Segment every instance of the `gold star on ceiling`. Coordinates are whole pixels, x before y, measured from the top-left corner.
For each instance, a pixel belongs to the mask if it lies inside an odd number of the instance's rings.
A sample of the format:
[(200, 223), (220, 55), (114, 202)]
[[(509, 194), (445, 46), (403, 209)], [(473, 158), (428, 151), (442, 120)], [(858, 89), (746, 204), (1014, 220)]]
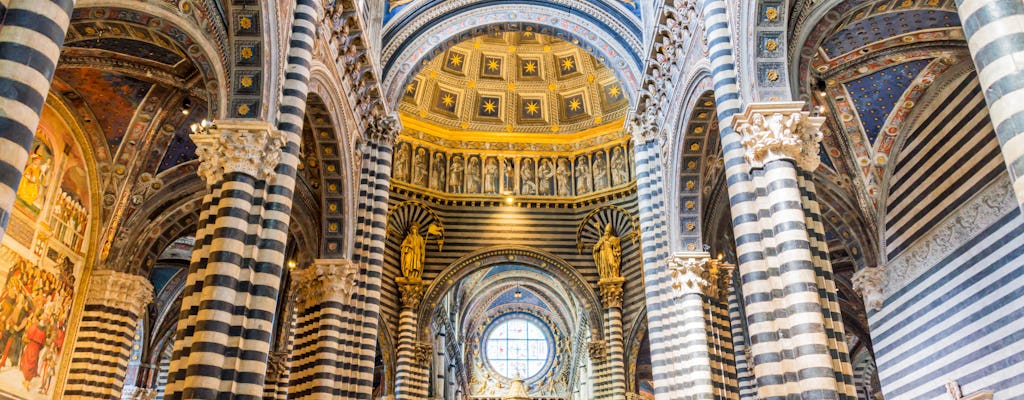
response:
[(570, 110), (574, 111), (578, 111), (580, 109), (581, 103), (579, 99), (575, 99), (570, 100), (569, 105)]
[(454, 97), (450, 94), (445, 94), (442, 99), (443, 104), (447, 107), (451, 107), (454, 103)]
[(618, 97), (620, 93), (620, 88), (617, 86), (611, 86), (613, 87), (609, 88), (608, 93), (611, 97)]
[(449, 62), (450, 60), (451, 65), (456, 66), (456, 67), (460, 65), (462, 61), (462, 57), (461, 56), (457, 54), (453, 54), (450, 59)]
[(498, 70), (499, 67), (499, 63), (497, 59), (490, 59), (487, 66), (488, 70), (494, 71)]
[(532, 61), (530, 61), (525, 64), (524, 68), (524, 72), (529, 73), (534, 73), (536, 70), (537, 65)]
[(413, 93), (415, 89), (415, 84), (413, 83), (409, 83), (406, 87), (406, 93)]
[(569, 70), (573, 69), (574, 65), (573, 59), (571, 58), (565, 58), (562, 62), (562, 69), (565, 70)]
[(490, 113), (494, 113), (496, 110), (496, 106), (493, 100), (487, 100), (483, 105), (485, 112)]
[(539, 109), (539, 104), (536, 102), (528, 102), (526, 105), (526, 112), (531, 115), (534, 115), (538, 113)]

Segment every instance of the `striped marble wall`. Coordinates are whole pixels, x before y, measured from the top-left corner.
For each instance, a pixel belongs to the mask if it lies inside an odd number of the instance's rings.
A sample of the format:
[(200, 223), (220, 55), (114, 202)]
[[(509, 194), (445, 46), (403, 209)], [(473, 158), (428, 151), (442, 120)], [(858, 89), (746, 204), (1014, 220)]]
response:
[(1018, 323), (1024, 316), (1024, 221), (1018, 208), (975, 72), (955, 79), (935, 98), (944, 100), (919, 118), (899, 152), (891, 179), (884, 221), (885, 251), (887, 255), (884, 307), (869, 316), (878, 370), (885, 398), (938, 398), (944, 395), (944, 383), (958, 380), (965, 394), (985, 389), (995, 390), (996, 398), (1014, 398), (1024, 393), (1024, 352), (1024, 332)]

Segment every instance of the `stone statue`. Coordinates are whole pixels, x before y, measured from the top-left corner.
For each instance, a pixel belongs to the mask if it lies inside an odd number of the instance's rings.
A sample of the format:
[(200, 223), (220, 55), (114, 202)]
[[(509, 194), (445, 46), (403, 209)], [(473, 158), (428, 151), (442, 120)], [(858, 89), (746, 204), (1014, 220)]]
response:
[(522, 181), (520, 186), (521, 188), (521, 193), (525, 195), (535, 195), (537, 192), (537, 186), (534, 180), (535, 177), (534, 172), (534, 163), (532, 159), (527, 159), (523, 161), (521, 169), (521, 177)]
[(580, 156), (576, 161), (576, 191), (577, 195), (581, 195), (591, 191), (590, 177), (590, 169), (586, 157)]
[(439, 152), (434, 154), (432, 166), (432, 171), (430, 179), (430, 189), (437, 190), (443, 190), (444, 177), (446, 168), (444, 154)]
[(538, 165), (538, 171), (539, 187), (538, 187), (540, 195), (549, 195), (553, 194), (553, 184), (554, 170), (551, 161), (548, 159), (542, 159)]
[(568, 160), (563, 158), (558, 160), (556, 173), (557, 191), (558, 196), (566, 197), (570, 196), (570, 187), (571, 173)]
[(620, 185), (626, 183), (628, 180), (628, 169), (626, 165), (624, 156), (621, 148), (617, 147), (613, 152), (611, 163), (613, 185)]
[(608, 187), (608, 173), (607, 164), (605, 160), (605, 153), (599, 151), (595, 156), (593, 167), (594, 179), (594, 190), (600, 190)]
[(448, 180), (448, 191), (452, 193), (462, 193), (462, 185), (464, 168), (463, 164), (463, 160), (461, 156), (452, 156)]
[(408, 282), (420, 282), (425, 258), (425, 239), (419, 234), (420, 222), (412, 221), (407, 234), (401, 245), (401, 272)]
[(493, 194), (497, 193), (498, 187), (498, 173), (497, 160), (494, 158), (488, 158), (485, 163), (484, 180), (484, 193)]
[(511, 193), (515, 191), (515, 178), (514, 161), (510, 159), (506, 159), (504, 162), (504, 192)]
[(471, 157), (469, 161), (469, 165), (467, 173), (467, 193), (480, 193), (481, 188), (480, 185), (480, 177), (481, 173), (480, 166), (480, 159), (477, 157)]
[(408, 177), (408, 172), (407, 163), (409, 156), (409, 146), (404, 144), (399, 146), (399, 148), (396, 154), (394, 163), (395, 169), (394, 175), (396, 180), (407, 181)]
[(594, 245), (593, 250), (593, 255), (601, 281), (602, 280), (619, 277), (621, 257), (621, 250), (620, 239), (613, 234), (613, 228), (610, 222), (605, 225), (604, 233)]
[(425, 187), (427, 184), (427, 176), (429, 171), (427, 163), (427, 157), (426, 150), (420, 147), (417, 151), (412, 169), (412, 184)]

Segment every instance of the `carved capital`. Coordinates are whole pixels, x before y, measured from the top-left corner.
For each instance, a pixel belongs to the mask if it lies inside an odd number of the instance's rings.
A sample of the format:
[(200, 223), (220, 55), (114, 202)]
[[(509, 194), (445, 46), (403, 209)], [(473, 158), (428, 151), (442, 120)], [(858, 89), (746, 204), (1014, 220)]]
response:
[(354, 291), (359, 270), (357, 265), (346, 259), (316, 259), (310, 266), (292, 272), (294, 292), (298, 303), (304, 308), (318, 303), (328, 299), (341, 302), (347, 302)]
[(602, 303), (605, 308), (621, 308), (623, 300), (623, 288), (624, 278), (620, 277), (615, 278), (610, 278), (600, 279), (598, 283)]
[(90, 304), (98, 304), (113, 308), (126, 310), (139, 317), (145, 308), (153, 299), (153, 287), (149, 280), (142, 276), (110, 270), (99, 270), (92, 273), (91, 282), (86, 300)]
[(410, 281), (403, 277), (395, 278), (400, 294), (403, 308), (414, 309), (418, 308), (421, 302), (425, 292), (425, 287), (422, 280), (416, 281)]
[(724, 300), (728, 294), (729, 287), (731, 283), (731, 273), (733, 265), (725, 263), (720, 260), (711, 258), (707, 252), (692, 252), (690, 253), (677, 253), (669, 261), (669, 269), (672, 275), (673, 288), (682, 294), (700, 294), (712, 299)]
[(749, 104), (743, 115), (734, 119), (734, 128), (742, 137), (741, 142), (745, 150), (745, 158), (752, 168), (763, 168), (768, 162), (784, 159), (793, 160), (804, 171), (814, 171), (820, 163), (819, 152), (819, 144), (822, 139), (821, 126), (826, 119), (822, 117), (812, 117), (809, 112), (802, 111), (804, 102), (774, 102)]
[(602, 340), (594, 340), (589, 343), (588, 348), (589, 355), (591, 360), (598, 361), (605, 360), (608, 356), (608, 345), (606, 341)]
[(155, 389), (138, 387), (133, 385), (125, 385), (122, 391), (121, 399), (140, 400), (151, 400), (155, 399), (159, 392)]
[(430, 343), (426, 343), (420, 342), (415, 345), (415, 358), (417, 363), (425, 367), (431, 361), (433, 353), (433, 348)]
[(365, 141), (371, 142), (384, 146), (393, 147), (397, 142), (401, 127), (398, 118), (390, 115), (374, 115), (369, 118), (365, 132)]
[(271, 378), (278, 379), (284, 372), (288, 370), (289, 366), (288, 364), (290, 360), (290, 353), (286, 351), (274, 351), (268, 354), (268, 364), (266, 373), (268, 380)]
[(282, 148), (285, 144), (284, 133), (275, 129), (270, 123), (263, 121), (233, 120), (221, 120), (211, 124), (194, 126), (190, 137), (196, 145), (196, 154), (201, 162), (197, 172), (210, 186), (222, 180), (225, 174), (233, 172), (243, 173), (262, 180), (272, 177), (279, 162)]
[(634, 115), (627, 123), (627, 129), (635, 145), (642, 145), (653, 141), (659, 144), (665, 143), (666, 138), (661, 131), (661, 115), (656, 105), (652, 104), (652, 98), (647, 96), (647, 107), (641, 112)]
[(886, 272), (884, 266), (864, 268), (854, 273), (852, 277), (853, 288), (862, 296), (866, 309), (877, 311), (881, 310), (885, 300), (884, 289), (884, 283)]

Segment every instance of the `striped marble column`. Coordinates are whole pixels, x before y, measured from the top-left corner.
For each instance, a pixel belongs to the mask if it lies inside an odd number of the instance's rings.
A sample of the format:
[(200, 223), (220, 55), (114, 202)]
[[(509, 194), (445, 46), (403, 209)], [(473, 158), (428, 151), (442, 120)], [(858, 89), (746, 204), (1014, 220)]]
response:
[(426, 399), (428, 387), (427, 377), (428, 373), (430, 347), (426, 345), (427, 360), (422, 360), (420, 354), (422, 346), (416, 341), (418, 324), (417, 312), (425, 290), (423, 281), (410, 282), (402, 277), (396, 278), (401, 296), (402, 306), (399, 317), (395, 380), (395, 400), (419, 400)]
[(736, 371), (736, 376), (740, 400), (751, 400), (756, 399), (757, 392), (756, 387), (748, 359), (746, 334), (743, 325), (743, 321), (744, 317), (741, 308), (737, 286), (733, 286), (728, 295), (728, 311), (732, 336), (734, 353), (734, 363)]
[(347, 371), (342, 362), (348, 355), (342, 349), (342, 344), (352, 339), (344, 335), (345, 327), (352, 322), (345, 317), (343, 310), (351, 303), (359, 268), (347, 259), (317, 259), (311, 266), (292, 272), (296, 294), (296, 322), (292, 355), (288, 398), (302, 400), (337, 398), (342, 391), (342, 382)]
[(17, 190), (39, 122), (41, 112), (46, 99), (69, 24), (74, 0), (10, 0), (7, 4), (3, 21), (0, 27), (0, 239), (4, 234), (9, 221)]
[(956, 0), (958, 11), (967, 40), (989, 108), (989, 114), (1000, 144), (1003, 156), (1009, 170), (1018, 203), (1024, 208), (1024, 143), (1024, 2), (1017, 0)]
[[(145, 277), (109, 270), (101, 270), (92, 272), (81, 322), (72, 354), (70, 367), (61, 399), (120, 399), (131, 349), (138, 323), (153, 297), (153, 286)], [(30, 326), (26, 331), (27, 340), (43, 342), (45, 337), (37, 337)]]
[(705, 312), (705, 298), (711, 291), (716, 290), (720, 264), (704, 252), (676, 253), (669, 261), (669, 269), (672, 274), (672, 285), (676, 295), (676, 306), (682, 315), (682, 319), (675, 329), (680, 345), (675, 351), (679, 353), (685, 361), (683, 365), (686, 384), (683, 399), (716, 399), (713, 371), (713, 361), (707, 332), (712, 329)]
[(608, 373), (607, 398), (615, 400), (625, 400), (626, 388), (626, 377), (622, 315), (623, 289), (624, 277), (600, 279), (598, 284), (602, 303), (605, 311), (605, 339), (608, 353), (607, 362)]

